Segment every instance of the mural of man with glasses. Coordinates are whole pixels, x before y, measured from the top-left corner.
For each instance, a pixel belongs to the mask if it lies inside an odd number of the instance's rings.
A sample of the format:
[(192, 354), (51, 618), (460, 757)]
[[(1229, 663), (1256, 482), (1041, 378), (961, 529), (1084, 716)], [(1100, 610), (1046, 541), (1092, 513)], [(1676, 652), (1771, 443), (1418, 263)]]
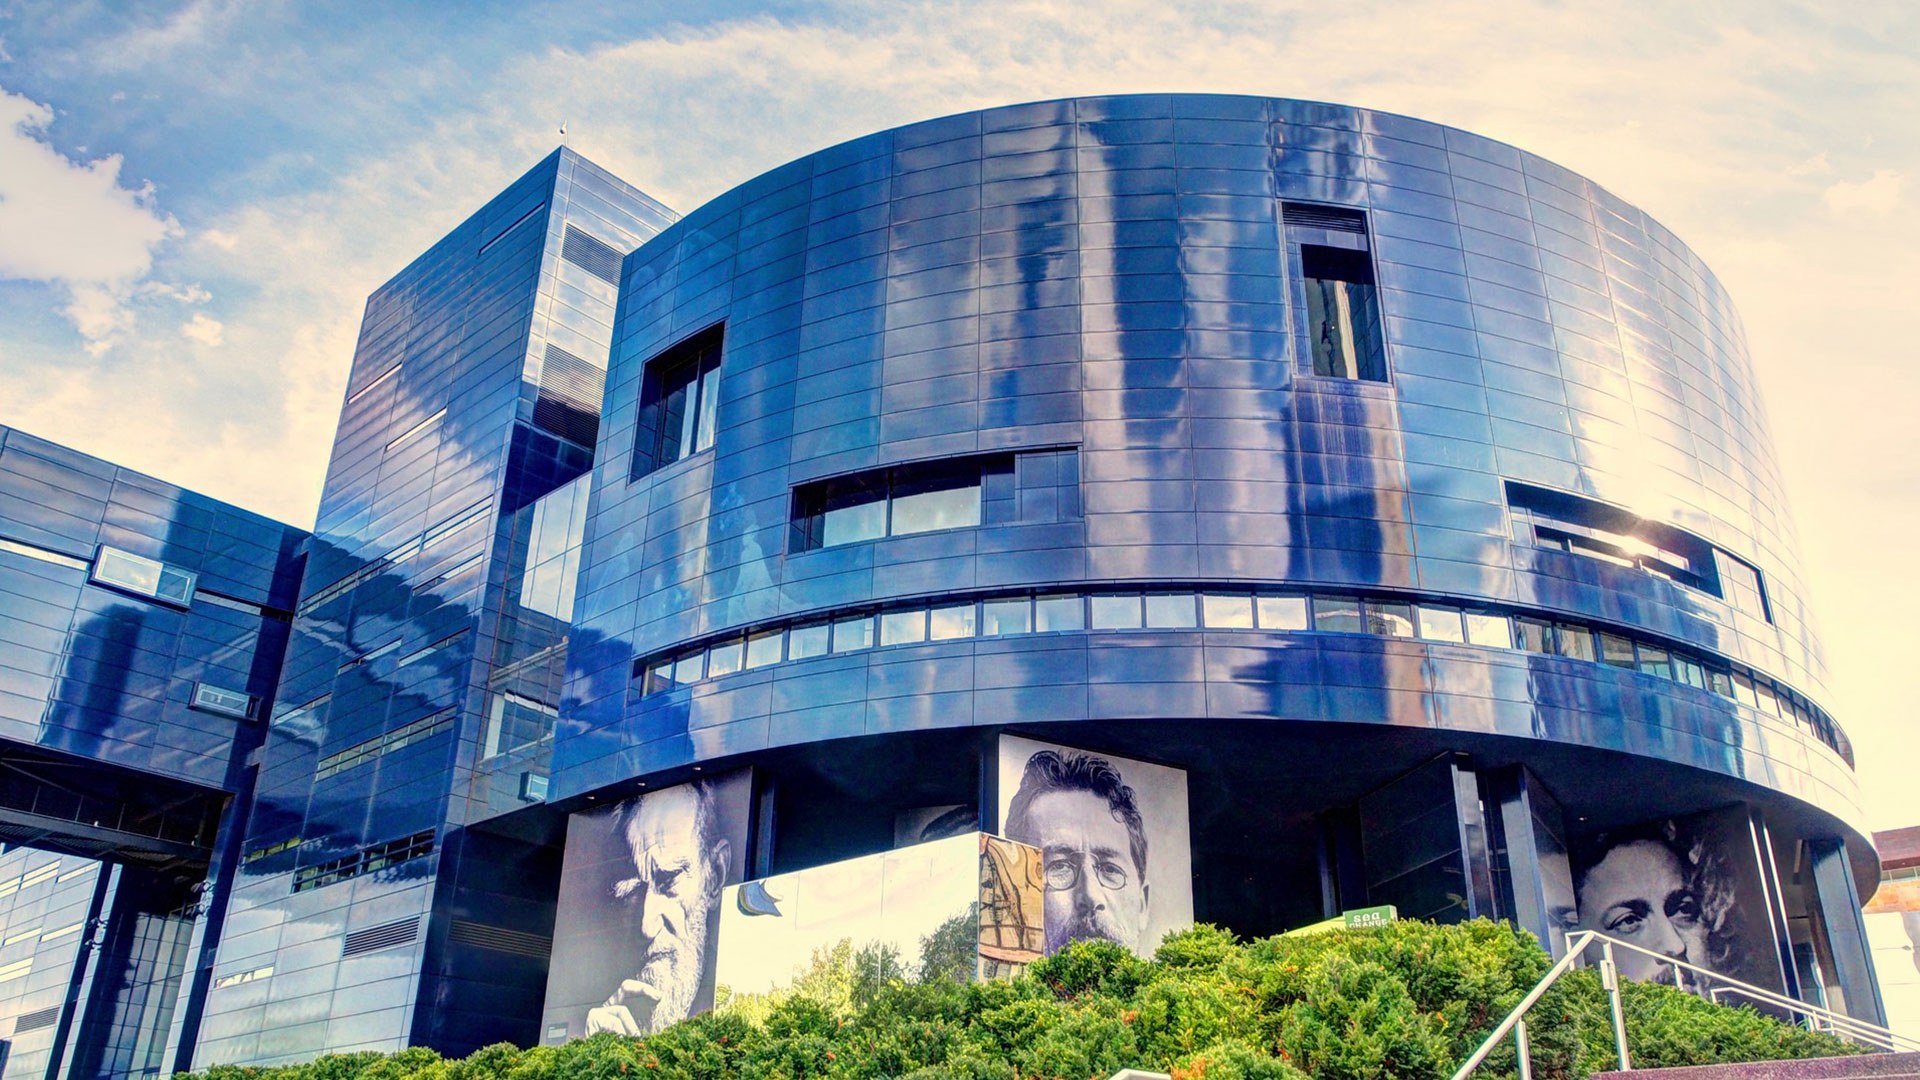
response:
[(1110, 760), (1089, 754), (1048, 749), (1030, 755), (1005, 817), (1006, 837), (1042, 849), (1046, 885), (1044, 906), (1046, 951), (1051, 954), (1073, 939), (1108, 939), (1137, 952), (1152, 944), (1143, 941), (1149, 906), (1147, 831), (1133, 791)]

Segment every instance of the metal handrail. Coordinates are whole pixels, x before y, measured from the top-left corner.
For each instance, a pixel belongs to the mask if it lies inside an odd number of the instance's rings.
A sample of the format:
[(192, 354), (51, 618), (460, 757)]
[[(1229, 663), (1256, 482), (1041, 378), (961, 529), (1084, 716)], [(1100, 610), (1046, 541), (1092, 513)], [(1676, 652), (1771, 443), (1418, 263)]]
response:
[(1709, 990), (1709, 997), (1717, 1001), (1719, 992), (1736, 993), (1804, 1017), (1815, 1031), (1823, 1021), (1831, 1031), (1886, 1050), (1920, 1050), (1920, 1041), (1896, 1034), (1890, 1029), (1798, 1000), (1592, 930), (1568, 934), (1566, 952), (1507, 1015), (1454, 1073), (1452, 1080), (1465, 1080), (1509, 1033), (1515, 1036), (1521, 1080), (1531, 1080), (1530, 1044), (1524, 1016), (1553, 985), (1570, 970), (1593, 943), (1600, 942), (1602, 953), (1599, 970), (1603, 987), (1607, 993), (1620, 1071), (1631, 1071), (1618, 969), (1614, 959), (1615, 946), (1653, 958), (1664, 963), (1729, 985)]

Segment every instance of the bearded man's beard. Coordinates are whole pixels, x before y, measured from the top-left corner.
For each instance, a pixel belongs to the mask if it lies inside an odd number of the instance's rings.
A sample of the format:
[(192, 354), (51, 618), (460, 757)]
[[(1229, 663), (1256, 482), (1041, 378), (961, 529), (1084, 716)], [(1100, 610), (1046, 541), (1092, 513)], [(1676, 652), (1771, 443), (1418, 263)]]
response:
[(688, 908), (679, 936), (669, 941), (653, 943), (639, 977), (655, 988), (660, 995), (647, 1028), (655, 1032), (691, 1016), (702, 987), (705, 953), (710, 944), (707, 939), (708, 913), (703, 904)]

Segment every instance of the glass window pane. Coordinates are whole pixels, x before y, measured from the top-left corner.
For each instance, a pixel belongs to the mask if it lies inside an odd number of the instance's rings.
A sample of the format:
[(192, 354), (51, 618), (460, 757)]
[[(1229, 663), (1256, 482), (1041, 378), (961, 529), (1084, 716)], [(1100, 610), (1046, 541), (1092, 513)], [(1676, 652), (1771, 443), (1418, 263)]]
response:
[(971, 637), (975, 635), (976, 617), (976, 606), (970, 603), (960, 605), (937, 607), (931, 610), (931, 639), (936, 640), (946, 640)]
[(1709, 684), (1710, 689), (1716, 694), (1731, 699), (1735, 697), (1732, 681), (1728, 672), (1710, 669), (1708, 672)]
[(833, 625), (833, 640), (832, 651), (836, 654), (873, 647), (874, 642), (874, 619), (870, 616), (859, 616), (835, 621)]
[(1210, 594), (1202, 596), (1202, 608), (1205, 625), (1210, 628), (1241, 629), (1253, 627), (1253, 604), (1251, 596)]
[(694, 442), (695, 453), (712, 447), (717, 425), (718, 386), (720, 374), (717, 357), (710, 364), (700, 375), (698, 382), (698, 416)]
[(1309, 624), (1306, 598), (1301, 596), (1259, 596), (1256, 601), (1259, 628), (1274, 630), (1306, 630)]
[(702, 677), (705, 656), (704, 652), (695, 652), (682, 657), (676, 661), (674, 668), (674, 680), (676, 684), (684, 685), (699, 681)]
[(1763, 680), (1755, 679), (1755, 686), (1759, 710), (1763, 713), (1769, 715), (1779, 715), (1778, 700), (1773, 685)]
[(1749, 706), (1759, 708), (1759, 703), (1755, 683), (1749, 676), (1739, 673), (1734, 673), (1732, 677), (1735, 688), (1736, 699)]
[(1636, 666), (1634, 646), (1630, 640), (1621, 636), (1603, 632), (1598, 635), (1600, 646), (1600, 658), (1603, 663), (1620, 668), (1631, 669)]
[(975, 526), (980, 523), (980, 490), (977, 483), (968, 486), (900, 495), (893, 500), (891, 533), (896, 536), (946, 529)]
[(649, 668), (643, 690), (645, 694), (659, 693), (671, 688), (673, 684), (673, 662), (669, 660), (656, 660)]
[(1414, 634), (1413, 612), (1411, 604), (1368, 601), (1366, 607), (1369, 632), (1383, 636), (1410, 637)]
[(1525, 651), (1550, 655), (1553, 651), (1551, 634), (1552, 630), (1550, 624), (1530, 619), (1518, 618), (1513, 620), (1518, 647)]
[(1364, 633), (1366, 629), (1359, 599), (1354, 597), (1330, 596), (1314, 596), (1312, 603), (1315, 630), (1325, 632)]
[(1638, 648), (1638, 670), (1643, 673), (1668, 678), (1672, 677), (1669, 655), (1665, 650), (1643, 645)]
[(1141, 597), (1137, 595), (1095, 595), (1090, 598), (1091, 610), (1091, 624), (1094, 629), (1128, 629), (1142, 627)]
[(1592, 662), (1596, 657), (1593, 634), (1588, 628), (1566, 624), (1561, 624), (1556, 627), (1558, 650), (1561, 655)]
[(1463, 627), (1462, 612), (1457, 609), (1422, 605), (1418, 610), (1419, 632), (1422, 639), (1460, 643), (1466, 640)]
[(746, 669), (753, 669), (777, 663), (781, 661), (784, 636), (782, 632), (777, 630), (756, 635), (749, 638), (746, 649), (745, 665)]
[(148, 596), (154, 595), (158, 589), (164, 567), (162, 563), (103, 545), (99, 550), (92, 576), (96, 580)]
[(818, 656), (826, 654), (829, 648), (830, 631), (828, 626), (823, 623), (794, 627), (788, 634), (788, 659), (793, 660)]
[(1085, 600), (1077, 595), (1039, 596), (1035, 602), (1035, 631), (1040, 632), (1075, 631), (1086, 629)]
[(744, 660), (744, 642), (736, 640), (712, 646), (708, 654), (708, 677), (717, 677), (741, 671)]
[(1029, 633), (1031, 626), (1031, 601), (1026, 598), (984, 601), (981, 606), (981, 632), (983, 636), (998, 636)]
[(1150, 594), (1145, 597), (1145, 626), (1156, 628), (1188, 628), (1196, 626), (1195, 598), (1193, 594)]
[(923, 642), (926, 638), (927, 611), (917, 610), (885, 613), (881, 617), (880, 645), (892, 645)]
[(1705, 689), (1707, 685), (1706, 671), (1699, 663), (1688, 658), (1675, 655), (1674, 660), (1674, 667), (1677, 680), (1693, 687)]
[(823, 514), (821, 546), (832, 546), (875, 539), (885, 535), (886, 523), (886, 503), (884, 498), (874, 498), (869, 501), (848, 503), (826, 509)]
[(1466, 617), (1467, 634), (1469, 642), (1475, 645), (1502, 648), (1513, 648), (1513, 642), (1509, 618), (1502, 615), (1479, 612), (1467, 612)]

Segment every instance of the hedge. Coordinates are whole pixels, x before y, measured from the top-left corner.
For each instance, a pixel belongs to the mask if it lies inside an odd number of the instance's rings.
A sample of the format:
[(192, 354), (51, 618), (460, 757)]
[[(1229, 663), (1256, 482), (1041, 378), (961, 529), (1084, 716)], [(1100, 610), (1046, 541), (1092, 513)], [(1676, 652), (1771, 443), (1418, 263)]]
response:
[[(595, 1036), (556, 1047), (489, 1046), (462, 1060), (445, 1060), (431, 1050), (329, 1055), (307, 1064), (277, 1067), (217, 1066), (195, 1075), (210, 1080), (1100, 1080), (1125, 1067), (1168, 1072), (1177, 1080), (1368, 1080), (1397, 1077), (1443, 1080), (1546, 971), (1551, 960), (1531, 937), (1504, 924), (1481, 920), (1449, 926), (1407, 921), (1380, 928), (1241, 942), (1226, 931), (1203, 925), (1168, 938), (1149, 962), (1107, 943), (1079, 942), (1011, 980), (977, 983), (958, 980), (943, 966), (913, 980), (889, 957), (846, 946), (822, 952), (789, 992), (767, 996), (724, 996), (717, 1009), (648, 1037)], [(1637, 1068), (1857, 1053), (1854, 1045), (1740, 1008), (1720, 1006), (1662, 985), (1628, 985), (1625, 998), (1630, 1047)], [(1615, 1065), (1607, 1000), (1593, 971), (1573, 971), (1530, 1014), (1534, 1075), (1542, 1080), (1578, 1079)], [(1510, 1039), (1481, 1067), (1480, 1077), (1513, 1077), (1516, 1065)]]

